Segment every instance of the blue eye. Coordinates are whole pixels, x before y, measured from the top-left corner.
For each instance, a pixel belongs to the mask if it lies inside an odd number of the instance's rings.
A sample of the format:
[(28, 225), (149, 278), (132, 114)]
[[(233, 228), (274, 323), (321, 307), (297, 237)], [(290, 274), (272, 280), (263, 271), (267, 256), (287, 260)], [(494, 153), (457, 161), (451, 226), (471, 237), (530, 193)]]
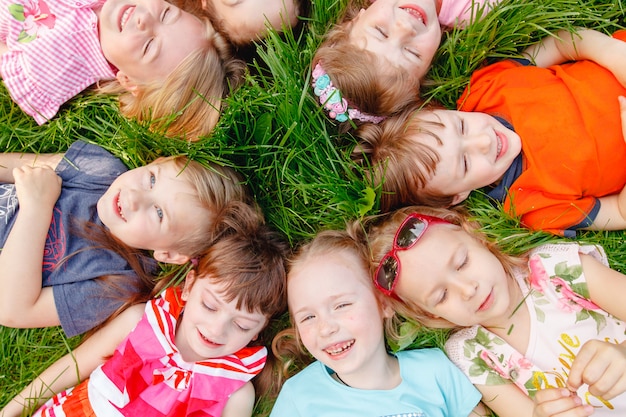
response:
[(156, 182), (156, 178), (154, 174), (152, 173), (150, 173), (150, 188), (154, 188), (153, 187)]
[(159, 217), (159, 220), (162, 220), (163, 218), (163, 210), (161, 208), (157, 207), (155, 207), (156, 212), (158, 217)]

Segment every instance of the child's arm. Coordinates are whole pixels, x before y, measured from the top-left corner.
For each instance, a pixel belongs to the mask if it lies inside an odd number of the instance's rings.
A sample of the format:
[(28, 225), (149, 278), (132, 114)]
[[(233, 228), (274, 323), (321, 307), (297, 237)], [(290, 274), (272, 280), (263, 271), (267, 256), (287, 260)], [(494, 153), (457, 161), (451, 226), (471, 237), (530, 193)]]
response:
[(546, 67), (568, 61), (579, 60), (591, 60), (611, 71), (622, 84), (626, 87), (626, 42), (616, 39), (597, 31), (589, 29), (581, 29), (576, 32), (560, 31), (554, 36), (548, 36), (538, 43), (527, 48), (523, 54), (529, 57), (538, 67)]
[(245, 385), (231, 395), (227, 403), (222, 412), (222, 417), (249, 417), (252, 415), (255, 398), (255, 392), (253, 384), (248, 381)]
[(42, 289), (42, 262), (45, 243), (52, 215), (52, 211), (61, 190), (61, 180), (52, 169), (47, 167), (33, 168), (24, 166), (13, 170), (17, 195), (20, 206), (14, 225), (0, 254), (0, 324), (12, 327), (38, 327), (59, 325), (60, 323), (51, 288)]
[(113, 354), (115, 349), (138, 323), (144, 311), (145, 304), (138, 304), (128, 308), (118, 316), (87, 339), (72, 352), (61, 358), (43, 372), (5, 406), (0, 413), (0, 417), (6, 417), (21, 416), (24, 409), (29, 410), (41, 404), (48, 398), (74, 385), (88, 377), (98, 366), (105, 362), (105, 358)]
[(64, 156), (64, 153), (48, 154), (18, 153), (0, 153), (0, 183), (14, 183), (13, 173), (13, 169), (24, 166), (37, 167), (47, 166), (53, 169), (55, 169)]
[(589, 227), (585, 227), (586, 230), (622, 230), (626, 229), (626, 185), (619, 194), (615, 194), (599, 198), (600, 204), (600, 208), (593, 222)]

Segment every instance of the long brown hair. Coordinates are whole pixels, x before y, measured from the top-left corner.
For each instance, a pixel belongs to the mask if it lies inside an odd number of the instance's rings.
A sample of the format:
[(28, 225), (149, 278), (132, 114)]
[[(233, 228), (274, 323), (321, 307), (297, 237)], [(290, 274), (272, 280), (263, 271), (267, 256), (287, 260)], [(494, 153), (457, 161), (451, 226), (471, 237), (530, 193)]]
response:
[[(180, 170), (180, 175), (188, 181), (195, 191), (196, 204), (205, 211), (205, 215), (198, 218), (195, 229), (186, 235), (171, 248), (193, 259), (205, 252), (215, 241), (224, 228), (231, 224), (234, 213), (241, 206), (250, 207), (258, 218), (258, 214), (239, 175), (233, 169), (214, 163), (202, 164), (185, 156), (172, 156), (154, 161), (153, 164), (172, 163)], [(137, 278), (132, 292), (128, 293), (128, 279), (124, 276), (103, 276), (97, 279), (103, 289), (99, 296), (122, 300), (122, 305), (111, 316), (87, 334), (90, 334), (105, 325), (131, 305), (148, 301), (170, 283), (173, 278), (178, 275), (179, 270), (172, 270), (159, 279), (155, 276), (160, 271), (155, 271), (155, 262), (147, 251), (130, 247), (117, 238), (106, 228), (91, 222), (85, 222), (81, 224), (73, 224), (72, 233), (91, 242), (91, 247), (84, 250), (101, 249), (115, 253), (124, 259), (131, 267)], [(123, 286), (120, 280), (124, 280)]]

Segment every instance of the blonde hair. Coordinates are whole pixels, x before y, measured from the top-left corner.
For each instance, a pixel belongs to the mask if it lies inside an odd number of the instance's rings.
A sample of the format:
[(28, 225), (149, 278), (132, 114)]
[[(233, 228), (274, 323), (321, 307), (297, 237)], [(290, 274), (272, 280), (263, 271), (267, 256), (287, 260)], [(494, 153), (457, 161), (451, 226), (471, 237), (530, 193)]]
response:
[(436, 149), (415, 139), (416, 135), (425, 134), (431, 136), (441, 145), (441, 139), (429, 128), (442, 127), (442, 123), (422, 121), (418, 115), (439, 108), (436, 104), (423, 109), (416, 104), (410, 106), (397, 116), (389, 118), (377, 125), (367, 124), (360, 127), (356, 132), (359, 142), (352, 155), (353, 160), (364, 167), (371, 183), (380, 190), (380, 208), (382, 212), (387, 212), (406, 205), (424, 205), (436, 207), (450, 207), (455, 196), (446, 194), (440, 190), (433, 190), (427, 187), (429, 179), (434, 175), (440, 156)]
[(141, 85), (134, 91), (127, 91), (116, 79), (101, 83), (97, 92), (105, 94), (117, 94), (121, 112), (127, 118), (133, 118), (140, 122), (148, 122), (151, 130), (172, 137), (179, 137), (194, 141), (210, 133), (217, 123), (222, 109), (223, 99), (242, 84), (245, 67), (245, 62), (234, 58), (227, 42), (212, 26), (207, 18), (203, 18), (206, 42), (204, 48), (194, 51), (181, 62), (165, 79)]
[[(503, 252), (496, 243), (488, 239), (486, 235), (482, 232), (480, 224), (472, 220), (464, 209), (460, 207), (450, 209), (419, 206), (408, 206), (383, 216), (369, 218), (365, 221), (371, 224), (368, 234), (371, 250), (371, 256), (369, 268), (372, 273), (376, 270), (383, 257), (391, 250), (394, 238), (398, 228), (410, 213), (419, 213), (444, 219), (453, 224), (458, 226), (488, 249), (502, 264), (508, 276), (512, 278), (515, 269), (524, 265), (526, 257), (514, 257)], [(424, 326), (431, 328), (458, 329), (458, 326), (444, 319), (430, 315), (409, 299), (396, 294), (397, 298), (387, 297), (389, 303), (399, 315), (415, 321)]]
[[(369, 251), (365, 240), (366, 236), (362, 226), (359, 221), (354, 221), (343, 231), (329, 230), (323, 231), (316, 235), (314, 239), (300, 248), (296, 254), (289, 261), (288, 283), (290, 274), (301, 265), (312, 259), (322, 259), (330, 254), (354, 254), (359, 261), (360, 265), (354, 265), (355, 270), (361, 268), (363, 280), (371, 289), (381, 309), (385, 301), (381, 293), (375, 290), (368, 267), (370, 260)], [(292, 322), (290, 327), (277, 334), (272, 343), (272, 349), (274, 353), (282, 362), (282, 368), (277, 385), (281, 385), (285, 379), (311, 361), (311, 357), (306, 351), (299, 338), (296, 325)], [(394, 314), (391, 318), (383, 318), (383, 325), (386, 337), (398, 338), (400, 336), (395, 332), (399, 325), (398, 317)]]
[(400, 68), (395, 66), (371, 52), (355, 46), (350, 39), (353, 19), (357, 16), (361, 6), (358, 2), (352, 2), (345, 12), (341, 21), (328, 32), (315, 54), (312, 61), (312, 68), (319, 62), (329, 76), (334, 86), (340, 90), (342, 97), (346, 99), (351, 107), (368, 114), (382, 116), (389, 116), (397, 113), (411, 103), (419, 99), (419, 92), (420, 82)]

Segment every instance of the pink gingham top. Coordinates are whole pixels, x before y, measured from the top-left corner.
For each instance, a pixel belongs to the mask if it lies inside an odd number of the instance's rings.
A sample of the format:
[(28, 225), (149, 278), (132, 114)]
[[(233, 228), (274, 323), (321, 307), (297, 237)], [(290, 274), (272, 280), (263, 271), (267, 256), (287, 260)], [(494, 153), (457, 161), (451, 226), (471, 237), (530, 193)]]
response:
[(61, 105), (97, 81), (114, 78), (115, 74), (112, 67), (106, 60), (101, 50), (98, 31), (98, 20), (93, 8), (99, 8), (105, 0), (0, 0), (0, 41), (5, 42), (9, 50), (0, 57), (0, 74), (13, 100), (40, 124), (44, 123), (55, 115)]

